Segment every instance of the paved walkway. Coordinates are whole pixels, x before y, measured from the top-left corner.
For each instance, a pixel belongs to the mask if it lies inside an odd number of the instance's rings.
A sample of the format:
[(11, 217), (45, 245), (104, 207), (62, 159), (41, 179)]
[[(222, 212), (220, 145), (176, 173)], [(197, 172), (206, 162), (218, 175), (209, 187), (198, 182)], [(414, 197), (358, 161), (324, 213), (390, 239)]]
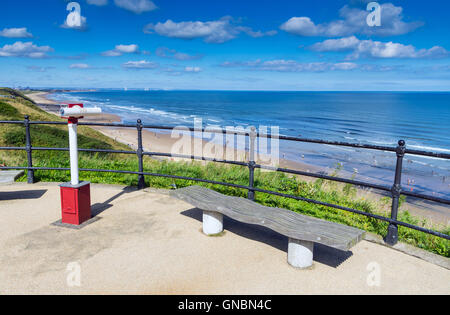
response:
[(383, 246), (364, 241), (353, 248), (351, 253), (342, 253), (323, 246), (316, 246), (314, 267), (310, 270), (296, 270), (286, 263), (286, 238), (267, 230), (225, 219), (225, 234), (220, 237), (206, 237), (201, 232), (201, 212), (182, 202), (171, 198), (162, 191), (136, 191), (117, 186), (92, 185), (92, 200), (94, 213), (101, 219), (79, 230), (69, 229), (50, 225), (60, 218), (59, 187), (54, 184), (14, 184), (0, 187), (0, 294), (21, 293), (59, 293), (64, 294), (97, 293), (200, 294), (377, 294), (409, 293), (426, 294), (433, 293), (450, 294), (450, 270), (443, 268)]

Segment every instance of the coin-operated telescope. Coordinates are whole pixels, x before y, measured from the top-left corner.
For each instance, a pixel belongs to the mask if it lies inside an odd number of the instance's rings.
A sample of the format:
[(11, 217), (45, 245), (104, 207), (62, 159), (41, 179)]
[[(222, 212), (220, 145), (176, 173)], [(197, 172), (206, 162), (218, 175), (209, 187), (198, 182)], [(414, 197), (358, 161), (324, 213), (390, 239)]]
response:
[(78, 155), (77, 130), (78, 120), (83, 118), (101, 114), (101, 109), (96, 107), (94, 108), (84, 108), (82, 104), (67, 104), (67, 107), (62, 107), (60, 110), (61, 117), (68, 119), (69, 144), (71, 181), (60, 185), (62, 216), (62, 223), (75, 225), (79, 225), (91, 218), (90, 189), (90, 182), (79, 182)]

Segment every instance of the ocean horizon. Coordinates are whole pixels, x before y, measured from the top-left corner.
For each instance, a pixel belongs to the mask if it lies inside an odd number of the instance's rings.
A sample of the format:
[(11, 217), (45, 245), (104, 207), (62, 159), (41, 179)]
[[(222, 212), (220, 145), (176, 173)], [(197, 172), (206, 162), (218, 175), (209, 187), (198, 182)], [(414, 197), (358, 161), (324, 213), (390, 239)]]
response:
[[(98, 90), (81, 92), (61, 92), (48, 95), (51, 99), (60, 102), (66, 101), (81, 102), (88, 106), (99, 106), (105, 112), (119, 115), (124, 123), (134, 123), (140, 118), (145, 124), (192, 127), (195, 119), (201, 118), (204, 126), (241, 126), (246, 127), (277, 126), (281, 135), (355, 143), (389, 146), (396, 146), (399, 139), (405, 140), (408, 148), (435, 152), (450, 153), (450, 92), (319, 92), (269, 91), (214, 91), (180, 90), (173, 91), (157, 90)], [(280, 157), (321, 167), (329, 171), (339, 166), (348, 174), (377, 183), (392, 185), (395, 163), (395, 154), (386, 152), (280, 141)], [(446, 160), (408, 155), (404, 159), (403, 185), (417, 191), (443, 197), (450, 196), (450, 163)]]

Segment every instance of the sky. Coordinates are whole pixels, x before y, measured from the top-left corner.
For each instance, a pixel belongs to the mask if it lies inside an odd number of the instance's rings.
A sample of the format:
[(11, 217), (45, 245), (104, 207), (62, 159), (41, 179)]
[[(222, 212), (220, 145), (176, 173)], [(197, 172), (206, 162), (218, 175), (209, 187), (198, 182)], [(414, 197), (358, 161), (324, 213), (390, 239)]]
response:
[(320, 0), (239, 0), (78, 0), (76, 4), (61, 0), (2, 0), (0, 7), (0, 86), (46, 88), (93, 88), (235, 90), (354, 91), (450, 91), (450, 18), (450, 2), (441, 0), (418, 1), (414, 0), (380, 1), (368, 8), (369, 0)]

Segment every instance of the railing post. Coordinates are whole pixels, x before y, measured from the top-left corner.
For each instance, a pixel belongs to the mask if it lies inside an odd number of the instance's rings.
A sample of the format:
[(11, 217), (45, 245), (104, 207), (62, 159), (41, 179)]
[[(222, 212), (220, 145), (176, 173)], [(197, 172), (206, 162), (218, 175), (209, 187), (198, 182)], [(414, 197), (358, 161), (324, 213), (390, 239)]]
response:
[[(29, 116), (25, 114), (24, 118), (25, 118), (24, 122), (26, 134), (26, 146), (27, 158), (28, 166), (29, 168), (33, 167), (32, 160), (32, 148), (30, 130)], [(27, 174), (27, 180), (28, 184), (33, 184), (34, 182), (34, 170), (32, 170), (28, 169)]]
[[(142, 173), (143, 171), (143, 154), (142, 133), (142, 128), (143, 130), (142, 122), (139, 118), (137, 121), (138, 142), (137, 154), (139, 162), (139, 172)], [(143, 174), (139, 174), (138, 185), (138, 189), (143, 189), (146, 187), (145, 182), (145, 178)]]
[[(249, 134), (249, 163), (248, 168), (249, 166), (249, 187), (253, 188), (254, 186), (254, 181), (255, 159), (255, 145), (257, 133), (256, 134), (256, 129), (253, 125), (250, 129), (251, 130)], [(249, 190), (248, 193), (248, 199), (254, 201), (255, 197), (255, 193), (253, 190)]]
[[(400, 140), (398, 143), (398, 146), (396, 150), (397, 160), (396, 164), (394, 184), (391, 189), (392, 197), (391, 219), (397, 220), (398, 211), (399, 205), (399, 200), (402, 189), (401, 184), (401, 180), (403, 159), (406, 149), (404, 140)], [(385, 242), (390, 245), (395, 245), (398, 241), (398, 228), (397, 224), (389, 223), (387, 234), (385, 238)]]

